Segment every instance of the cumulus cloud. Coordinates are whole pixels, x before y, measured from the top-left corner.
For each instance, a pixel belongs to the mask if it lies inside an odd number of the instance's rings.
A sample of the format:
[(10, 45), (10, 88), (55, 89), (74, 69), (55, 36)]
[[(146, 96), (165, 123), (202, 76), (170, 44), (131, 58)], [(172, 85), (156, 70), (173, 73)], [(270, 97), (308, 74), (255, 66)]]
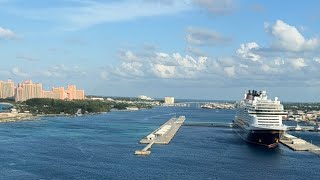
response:
[(227, 76), (231, 77), (235, 76), (236, 72), (235, 74), (235, 67), (233, 66), (229, 66), (231, 67), (226, 67), (224, 68), (224, 72), (225, 72)]
[(86, 72), (82, 70), (79, 66), (68, 66), (64, 64), (60, 64), (51, 67), (46, 70), (45, 70), (41, 73), (43, 74), (47, 77), (61, 78), (82, 77), (86, 75)]
[(132, 61), (136, 61), (138, 60), (138, 56), (132, 53), (134, 52), (130, 51), (123, 51), (119, 53), (120, 60), (121, 58), (122, 60), (131, 62)]
[(135, 78), (153, 78), (178, 79), (182, 78), (187, 79), (192, 79), (201, 76), (206, 72), (207, 72), (210, 66), (212, 67), (212, 61), (208, 61), (208, 57), (203, 56), (199, 56), (195, 58), (189, 55), (182, 56), (180, 53), (173, 53), (171, 54), (163, 52), (143, 53), (139, 54), (139, 55), (135, 52), (129, 50), (121, 54), (126, 56), (119, 56), (120, 63), (117, 67), (113, 67), (110, 71), (112, 76), (128, 77)]
[[(301, 81), (302, 84), (304, 82), (309, 78), (317, 74), (320, 67), (320, 61), (316, 58), (319, 52), (319, 40), (316, 38), (306, 38), (299, 32), (297, 28), (286, 23), (281, 20), (277, 20), (274, 24), (265, 23), (265, 30), (272, 35), (273, 38), (270, 45), (262, 47), (255, 42), (252, 42), (241, 44), (239, 49), (236, 50), (236, 55), (242, 60), (252, 60), (250, 61), (239, 61), (249, 67), (245, 68), (241, 68), (242, 75), (247, 74), (246, 79), (250, 79), (254, 82), (267, 82), (270, 80), (280, 83), (286, 82), (287, 83)], [(240, 71), (241, 66), (233, 65), (235, 67), (235, 72), (237, 76)], [(232, 76), (233, 72), (232, 69), (229, 69), (228, 74)], [(260, 62), (258, 63), (250, 63), (252, 62)], [(233, 66), (229, 63), (229, 67)], [(259, 78), (259, 81), (255, 78)]]
[(0, 27), (0, 39), (16, 39), (18, 37), (16, 33), (9, 29), (5, 29), (7, 28)]
[(290, 61), (293, 68), (296, 69), (300, 69), (306, 66), (307, 66), (304, 59), (302, 58), (295, 58), (297, 59), (293, 59)]
[(189, 44), (196, 45), (200, 45), (209, 46), (225, 44), (230, 42), (231, 40), (231, 38), (223, 36), (217, 32), (204, 28), (189, 27), (187, 30), (187, 34), (186, 39)]
[(195, 56), (207, 56), (207, 54), (200, 49), (196, 47), (190, 46), (189, 45), (186, 49), (187, 52)]
[(152, 69), (154, 73), (157, 77), (164, 78), (173, 78), (175, 77), (175, 73), (176, 67), (174, 66), (169, 66), (161, 64), (154, 64)]
[(16, 76), (23, 77), (25, 78), (30, 76), (28, 73), (24, 72), (18, 67), (13, 67), (11, 70), (12, 75)]
[(257, 61), (261, 60), (261, 56), (257, 54), (256, 54), (252, 51), (257, 50), (259, 49), (259, 45), (255, 42), (249, 42), (251, 43), (241, 44), (240, 48), (236, 52), (238, 56), (244, 59), (252, 60), (253, 61)]
[(142, 67), (143, 69), (143, 64), (139, 62), (123, 62), (117, 70), (118, 74), (121, 75), (132, 77), (137, 76), (143, 76), (144, 74), (143, 70)]
[(296, 52), (309, 50), (313, 50), (319, 47), (320, 43), (319, 39), (315, 38), (305, 39), (303, 35), (299, 32), (297, 28), (288, 24), (281, 20), (277, 20), (275, 24), (271, 25), (269, 23), (265, 23), (265, 27), (266, 31), (270, 33), (274, 38), (274, 41), (272, 45), (273, 48), (281, 50), (292, 51)]
[(235, 2), (234, 0), (193, 0), (194, 4), (198, 5), (199, 7), (204, 8), (209, 12), (214, 15), (223, 15), (228, 14), (232, 12), (233, 12), (236, 7)]
[(282, 59), (278, 57), (274, 59), (274, 64), (278, 66), (286, 64), (284, 63), (286, 62)]
[(318, 57), (316, 57), (312, 59), (314, 60), (314, 61), (318, 63), (320, 63), (320, 58)]

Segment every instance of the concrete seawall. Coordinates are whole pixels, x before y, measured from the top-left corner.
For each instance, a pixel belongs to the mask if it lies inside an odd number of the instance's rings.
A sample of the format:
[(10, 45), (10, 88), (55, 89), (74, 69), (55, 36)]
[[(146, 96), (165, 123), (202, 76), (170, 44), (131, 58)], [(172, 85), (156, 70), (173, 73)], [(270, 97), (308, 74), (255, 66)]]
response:
[(295, 151), (307, 151), (320, 155), (320, 147), (319, 147), (304, 140), (289, 134), (285, 133), (282, 137), (280, 141), (280, 143), (281, 143), (286, 146)]
[(177, 118), (175, 117), (174, 117), (170, 119), (169, 120), (154, 131), (145, 137), (141, 140), (140, 141), (141, 144), (148, 144), (144, 149), (135, 151), (135, 154), (138, 155), (148, 155), (152, 152), (150, 150), (153, 144), (169, 144), (170, 142), (186, 119), (185, 116), (181, 116)]

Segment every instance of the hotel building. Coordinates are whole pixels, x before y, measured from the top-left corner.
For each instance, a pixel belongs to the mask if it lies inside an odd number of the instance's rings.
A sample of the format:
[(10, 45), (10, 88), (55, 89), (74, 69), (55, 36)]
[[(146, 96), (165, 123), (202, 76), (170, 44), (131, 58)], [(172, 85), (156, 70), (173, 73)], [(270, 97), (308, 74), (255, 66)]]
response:
[(19, 101), (21, 102), (29, 99), (36, 98), (46, 98), (67, 100), (80, 99), (85, 99), (85, 95), (84, 90), (78, 90), (75, 85), (69, 85), (66, 90), (64, 87), (53, 87), (51, 91), (47, 91), (43, 90), (42, 85), (41, 83), (34, 83), (30, 80), (18, 84), (16, 88), (14, 86), (14, 82), (11, 80), (6, 81), (8, 82), (0, 81), (0, 99), (13, 98), (14, 98), (16, 102)]
[(174, 104), (174, 97), (165, 97), (164, 99), (164, 103), (169, 105), (170, 104)]
[(0, 99), (13, 98), (14, 96), (14, 83), (13, 81), (9, 79), (7, 82), (3, 81), (0, 81)]

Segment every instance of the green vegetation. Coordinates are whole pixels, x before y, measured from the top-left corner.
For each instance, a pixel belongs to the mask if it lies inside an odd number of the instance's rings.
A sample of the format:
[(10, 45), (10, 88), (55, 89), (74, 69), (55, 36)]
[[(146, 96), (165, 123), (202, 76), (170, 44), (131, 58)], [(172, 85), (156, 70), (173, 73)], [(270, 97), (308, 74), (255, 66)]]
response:
[(151, 108), (156, 104), (152, 101), (142, 101), (136, 98), (131, 98), (121, 97), (116, 100), (108, 101), (104, 100), (62, 100), (58, 99), (38, 98), (30, 99), (23, 102), (16, 102), (11, 99), (6, 99), (0, 100), (0, 102), (5, 102), (13, 104), (16, 109), (20, 112), (29, 112), (33, 114), (63, 114), (67, 115), (69, 114), (74, 115), (80, 108), (82, 113), (89, 113), (110, 112), (111, 108), (121, 110), (125, 110), (129, 107), (136, 107), (140, 109), (143, 108)]
[(127, 108), (128, 106), (129, 108), (129, 104), (127, 103), (113, 103), (113, 107), (114, 109), (123, 110)]
[(284, 109), (286, 110), (290, 110), (294, 111), (299, 110), (306, 112), (311, 111), (320, 111), (320, 103), (283, 103)]
[[(77, 100), (68, 101), (64, 100), (51, 99), (41, 98), (38, 98), (34, 99), (30, 99), (25, 102), (25, 105), (27, 105), (27, 109), (32, 113), (39, 114), (62, 114), (60, 113), (69, 114), (74, 114), (76, 113), (78, 109), (82, 109), (82, 113), (89, 113), (106, 112), (110, 111), (110, 104), (102, 101)], [(23, 104), (22, 107), (23, 109)]]
[(136, 107), (140, 109), (143, 108), (151, 109), (152, 107), (153, 106), (142, 103), (137, 103), (131, 104), (122, 102), (120, 103), (113, 103), (113, 105), (112, 105), (114, 109), (123, 110), (124, 110), (128, 107)]

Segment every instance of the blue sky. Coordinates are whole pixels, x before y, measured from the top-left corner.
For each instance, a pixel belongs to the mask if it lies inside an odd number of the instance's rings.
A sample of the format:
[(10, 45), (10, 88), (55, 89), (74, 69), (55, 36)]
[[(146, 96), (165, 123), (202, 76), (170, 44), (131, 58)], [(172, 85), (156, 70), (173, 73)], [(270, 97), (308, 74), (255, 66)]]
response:
[(42, 82), (46, 90), (54, 86), (65, 86), (69, 84), (75, 84), (89, 94), (111, 96), (131, 96), (146, 95), (154, 97), (174, 96), (178, 98), (211, 99), (223, 99), (232, 100), (241, 99), (247, 89), (267, 90), (272, 97), (276, 96), (285, 101), (320, 101), (320, 54), (319, 50), (320, 44), (320, 15), (317, 9), (320, 5), (319, 1), (287, 1), (195, 0), (84, 0), (80, 1), (70, 0), (45, 0), (41, 1), (29, 0), (0, 0), (0, 79), (5, 80), (11, 78), (17, 83), (31, 78), (34, 82)]

